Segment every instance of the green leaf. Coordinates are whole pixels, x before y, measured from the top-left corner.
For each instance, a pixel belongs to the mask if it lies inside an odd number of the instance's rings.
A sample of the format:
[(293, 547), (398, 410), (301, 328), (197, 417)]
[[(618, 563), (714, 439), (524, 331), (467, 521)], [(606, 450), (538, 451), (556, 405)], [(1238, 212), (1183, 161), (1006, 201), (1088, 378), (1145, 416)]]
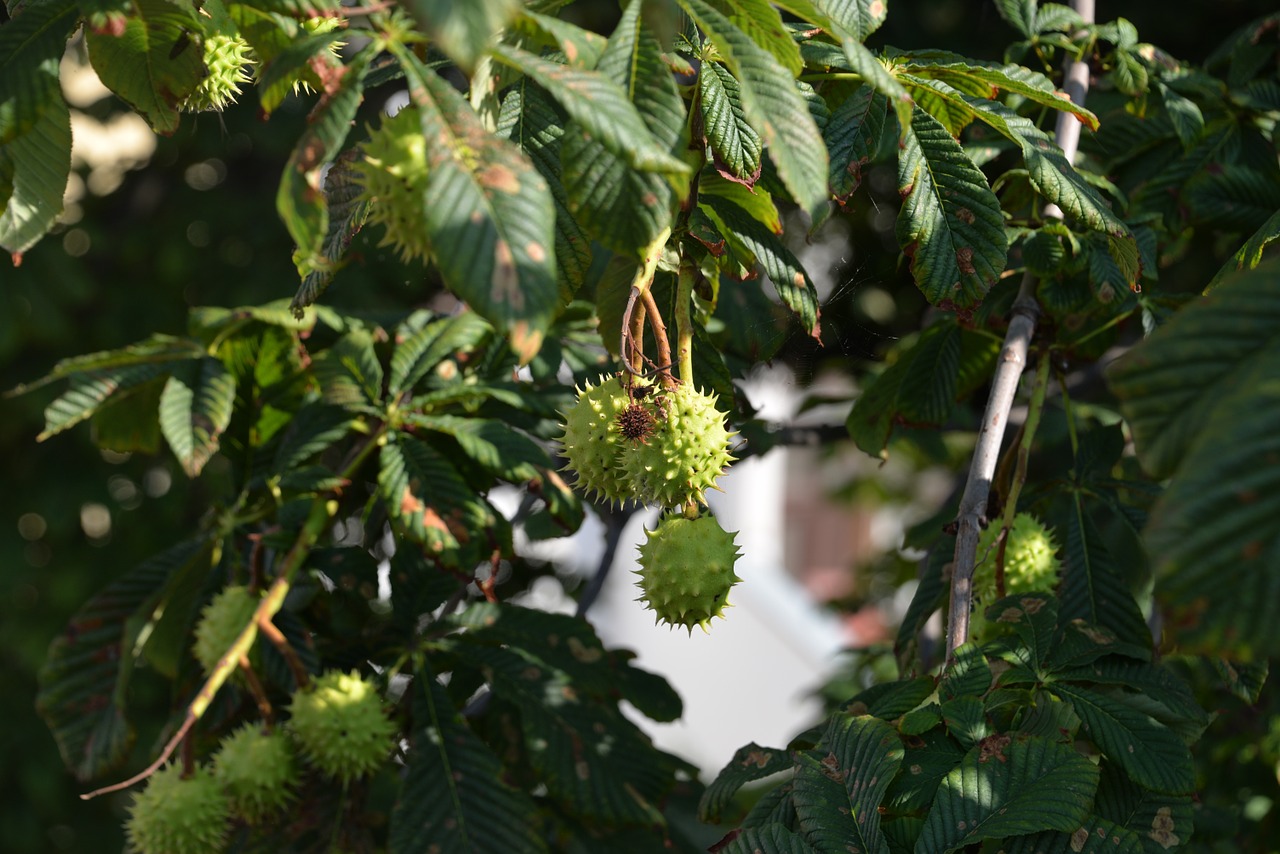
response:
[[(561, 154), (569, 211), (598, 241), (616, 252), (636, 257), (672, 224), (672, 211), (677, 195), (683, 196), (686, 188), (682, 179), (673, 184), (668, 176), (629, 169), (623, 159), (610, 153), (601, 142), (591, 139), (572, 123), (564, 136)], [(651, 136), (670, 151), (679, 151), (686, 137), (686, 117), (684, 103), (669, 68), (665, 65), (661, 44), (644, 23), (643, 0), (631, 0), (609, 41), (596, 70), (620, 85), (637, 108)]]
[(372, 334), (366, 329), (355, 329), (342, 337), (314, 360), (314, 369), (326, 402), (337, 405), (352, 407), (362, 407), (376, 412), (382, 399), (383, 370), (376, 353)]
[(53, 0), (34, 4), (7, 22), (0, 30), (0, 154), (6, 153), (5, 147), (18, 137), (30, 133), (47, 113), (60, 105), (63, 113), (66, 109), (59, 86), (59, 62), (66, 49), (66, 42), (79, 20), (78, 10), (72, 0)]
[(378, 483), (390, 517), (401, 525), (412, 539), (423, 544), (426, 550), (438, 554), (459, 550), (460, 540), (469, 538), (471, 530), (484, 530), (466, 526), (464, 509), (474, 502), (473, 491), (446, 458), (428, 444), (400, 434), (397, 442), (389, 444), (381, 450)]
[(329, 203), (322, 182), (323, 172), (334, 160), (346, 139), (363, 96), (365, 78), (375, 50), (372, 46), (360, 52), (343, 71), (313, 110), (285, 168), (276, 197), (277, 210), (296, 245), (294, 262), (304, 280), (315, 270), (331, 270), (332, 262), (326, 251), (326, 244), (332, 245), (335, 237), (331, 232)]
[(887, 101), (883, 95), (868, 85), (863, 85), (833, 111), (831, 119), (824, 130), (824, 138), (830, 154), (829, 188), (834, 196), (843, 203), (861, 184), (862, 169), (871, 162), (882, 135), (887, 115)]
[(1054, 683), (1048, 687), (1053, 693), (1071, 704), (1082, 722), (1084, 730), (1110, 761), (1116, 762), (1136, 783), (1152, 790), (1168, 794), (1190, 793), (1195, 787), (1194, 770), (1187, 746), (1169, 729), (1148, 715), (1136, 711), (1108, 696), (1073, 685)]
[(525, 9), (520, 15), (517, 24), (523, 32), (535, 33), (561, 53), (568, 64), (584, 68), (595, 68), (608, 42), (605, 37), (565, 20)]
[(343, 408), (317, 401), (305, 404), (296, 410), (288, 426), (280, 438), (270, 469), (274, 474), (283, 474), (304, 465), (317, 455), (340, 442), (353, 428), (355, 420), (351, 412)]
[(141, 364), (74, 374), (68, 389), (45, 409), (45, 427), (36, 440), (43, 441), (66, 430), (99, 412), (114, 395), (130, 391), (156, 379), (167, 375), (176, 365)]
[(1259, 701), (1269, 673), (1269, 662), (1265, 661), (1245, 664), (1218, 657), (1212, 663), (1215, 670), (1231, 693), (1250, 705), (1256, 705)]
[(723, 196), (709, 195), (699, 206), (715, 223), (744, 264), (751, 266), (757, 263), (771, 281), (784, 303), (797, 314), (805, 331), (817, 339), (820, 334), (819, 322), (820, 310), (816, 288), (798, 260), (774, 233), (736, 204)]
[(1080, 494), (1071, 495), (1071, 509), (1065, 533), (1061, 614), (1064, 621), (1080, 619), (1093, 626), (1102, 627), (1105, 636), (1129, 644), (1145, 648), (1151, 644), (1151, 634), (1134, 597), (1121, 577), (1117, 566), (1094, 523), (1086, 511)]
[(451, 436), (458, 444), (464, 455), (495, 475), (514, 483), (531, 480), (539, 476), (535, 466), (550, 467), (551, 461), (545, 450), (525, 434), (503, 422), (489, 419), (443, 415), (414, 415), (407, 419), (412, 425)]
[(792, 761), (790, 754), (785, 750), (761, 747), (753, 742), (736, 751), (731, 759), (704, 791), (698, 806), (698, 817), (701, 822), (719, 823), (739, 790), (748, 784), (791, 769)]
[(760, 175), (763, 147), (759, 136), (748, 122), (742, 106), (740, 89), (737, 80), (719, 63), (709, 61), (703, 63), (698, 79), (700, 105), (702, 112), (704, 131), (718, 166), (746, 184), (753, 185)]
[(585, 70), (549, 61), (508, 45), (497, 45), (494, 54), (496, 59), (520, 71), (543, 87), (580, 126), (611, 153), (624, 158), (633, 169), (644, 171), (670, 172), (679, 174), (688, 172), (688, 166), (670, 154), (652, 135), (624, 89), (609, 76), (598, 71)]
[(420, 110), (430, 169), (424, 201), (427, 227), (438, 265), (446, 285), (507, 335), (521, 364), (529, 362), (541, 347), (545, 332), (560, 306), (554, 256), (554, 203), (549, 188), (527, 157), (511, 142), (491, 134), (463, 98), (452, 86), (426, 67), (407, 50), (396, 51), (408, 79), (411, 98)]
[(1036, 34), (1035, 23), (1037, 0), (995, 0), (995, 5), (1001, 17), (1022, 35), (1029, 38)]
[(821, 135), (794, 80), (794, 76), (705, 0), (677, 0), (708, 38), (739, 82), (742, 106), (747, 119), (763, 140), (785, 186), (799, 204), (815, 219), (820, 218), (827, 202), (826, 180), (829, 160)]
[(421, 667), (414, 678), (414, 728), (408, 752), (408, 767), (400, 797), (391, 816), (390, 847), (393, 854), (415, 854), (429, 849), (444, 854), (476, 854), (480, 852), (547, 851), (546, 843), (538, 830), (538, 808), (527, 795), (504, 782), (504, 765), (466, 724), (433, 674)]
[(446, 360), (473, 349), (493, 331), (488, 322), (474, 312), (465, 311), (452, 317), (435, 320), (425, 325), (406, 340), (399, 343), (392, 357), (388, 393), (395, 397), (415, 387)]
[[(249, 31), (245, 39), (256, 49), (266, 31), (281, 41), (281, 47), (262, 57), (263, 64), (257, 72), (255, 83), (263, 113), (270, 116), (299, 85), (320, 86), (320, 80), (312, 66), (317, 59), (336, 65), (337, 61), (333, 55), (347, 38), (345, 28), (309, 35), (291, 19), (287, 25), (292, 32), (281, 29), (272, 32), (249, 16), (254, 12), (235, 9), (248, 22), (244, 29)], [(281, 19), (273, 17), (269, 22), (278, 26)]]
[(935, 691), (935, 678), (928, 676), (921, 676), (915, 678), (877, 684), (861, 692), (844, 705), (844, 711), (856, 716), (868, 714), (884, 720), (893, 720), (916, 708)]
[(159, 416), (161, 430), (168, 444), (189, 477), (196, 477), (218, 448), (221, 435), (230, 423), (235, 401), (236, 384), (234, 377), (217, 358), (207, 357), (174, 369), (160, 397)]
[(531, 647), (481, 645), (469, 642), (465, 633), (449, 646), (452, 656), (482, 670), (495, 695), (518, 706), (528, 759), (553, 800), (567, 805), (573, 814), (600, 823), (643, 825), (663, 822), (655, 804), (670, 789), (673, 759), (655, 750), (646, 737), (611, 705), (594, 702), (579, 694), (570, 675), (538, 658)]
[(118, 392), (93, 414), (91, 422), (92, 442), (99, 448), (120, 453), (141, 453), (151, 455), (160, 453), (162, 438), (157, 415), (161, 395), (165, 384), (165, 376), (161, 375), (138, 386)]
[(521, 8), (520, 0), (470, 0), (461, 3), (450, 0), (410, 0), (405, 6), (439, 48), (469, 74), (474, 70), (479, 59), (493, 45), (497, 33), (513, 20)]
[(974, 166), (958, 143), (934, 117), (917, 108), (899, 157), (899, 192), (904, 200), (898, 219), (897, 238), (905, 253), (911, 258), (911, 270), (919, 287), (932, 304), (961, 309), (977, 306), (1006, 266), (1007, 242), (1000, 205), (981, 171)]
[(1049, 831), (1008, 840), (1001, 850), (1010, 854), (1143, 854), (1142, 839), (1134, 832), (1105, 819), (1090, 816), (1080, 827), (1069, 833), (1061, 831)]
[(1192, 216), (1202, 221), (1213, 223), (1215, 228), (1225, 231), (1253, 232), (1264, 225), (1280, 206), (1280, 176), (1273, 166), (1263, 170), (1236, 164), (1228, 164), (1195, 174), (1184, 186), (1183, 198), (1192, 209)]
[(803, 837), (790, 830), (783, 824), (773, 823), (767, 825), (740, 830), (728, 844), (717, 845), (714, 850), (720, 854), (812, 854), (815, 850), (806, 843)]
[(15, 264), (20, 263), (21, 256), (48, 232), (63, 209), (63, 197), (71, 167), (71, 131), (69, 110), (60, 96), (42, 110), (31, 126), (11, 140), (0, 145), (0, 169), (6, 173), (5, 184), (9, 191), (0, 215), (0, 247), (11, 253)]
[(722, 198), (736, 205), (775, 235), (782, 235), (784, 230), (780, 214), (771, 196), (767, 193), (726, 177), (717, 170), (705, 168), (699, 177), (698, 196), (700, 200), (707, 201), (710, 196)]
[(784, 25), (778, 11), (765, 0), (711, 0), (712, 5), (719, 11), (736, 27), (751, 38), (758, 46), (767, 51), (794, 77), (799, 75), (803, 68), (803, 63), (798, 46)]
[(153, 609), (165, 580), (176, 570), (210, 556), (210, 543), (194, 540), (179, 544), (129, 571), (83, 605), (71, 620), (65, 632), (54, 639), (40, 671), (36, 709), (51, 730), (64, 762), (80, 782), (90, 780), (118, 767), (128, 758), (135, 732), (126, 717), (127, 692), (138, 653), (138, 639), (154, 620)]
[(370, 203), (362, 197), (362, 187), (355, 179), (357, 172), (354, 166), (358, 152), (354, 150), (339, 157), (325, 175), (323, 190), (328, 221), (326, 233), (319, 244), (319, 253), (309, 260), (309, 269), (290, 304), (291, 311), (300, 312), (317, 301), (327, 288), (337, 270), (341, 267), (349, 244), (364, 224)]
[(956, 649), (952, 660), (945, 670), (939, 689), (941, 699), (948, 700), (967, 695), (982, 696), (991, 687), (992, 675), (991, 669), (978, 644), (969, 641)]
[(858, 447), (868, 454), (887, 458), (887, 447), (894, 428), (899, 425), (940, 425), (949, 418), (955, 404), (962, 333), (953, 321), (947, 319), (926, 328), (913, 343), (904, 345), (896, 355), (896, 360), (864, 388), (847, 417), (846, 426)]
[(1165, 854), (1192, 839), (1194, 814), (1192, 796), (1159, 794), (1136, 785), (1112, 762), (1104, 761), (1101, 765), (1101, 775), (1094, 808), (1098, 815), (1136, 833), (1141, 840), (1145, 854)]
[(524, 78), (512, 85), (502, 104), (498, 119), (497, 133), (517, 144), (529, 157), (548, 185), (555, 204), (555, 256), (561, 300), (567, 303), (584, 283), (592, 260), (591, 241), (579, 223), (570, 213), (568, 196), (564, 185), (561, 152), (566, 122), (546, 92)]
[(886, 18), (888, 5), (884, 0), (779, 0), (778, 5), (805, 20), (818, 24), (839, 38), (852, 38), (862, 42), (880, 27)]
[(1208, 714), (1200, 706), (1187, 683), (1166, 667), (1138, 661), (1117, 654), (1098, 659), (1086, 666), (1055, 674), (1055, 679), (1116, 686), (1109, 696), (1123, 704), (1130, 695), (1139, 695), (1146, 701), (1163, 706), (1166, 711), (1152, 714), (1167, 723), (1172, 720), (1190, 721), (1202, 726), (1209, 722)]
[(1057, 623), (1058, 607), (1056, 598), (1049, 594), (1032, 592), (1008, 596), (995, 602), (986, 609), (987, 619), (1004, 626), (1011, 626), (1020, 643), (1013, 651), (1025, 666), (1038, 673), (1045, 668), (1049, 659)]
[(1206, 287), (1205, 293), (1210, 292), (1223, 282), (1229, 279), (1233, 273), (1247, 269), (1255, 269), (1261, 262), (1264, 251), (1269, 244), (1280, 237), (1280, 210), (1277, 210), (1241, 247), (1222, 267)]
[(169, 135), (177, 130), (180, 120), (177, 106), (196, 89), (206, 72), (199, 41), (191, 36), (202, 29), (192, 7), (160, 0), (135, 0), (122, 33), (118, 35), (90, 30), (86, 36), (90, 60), (103, 83), (143, 116), (157, 133)]
[(902, 762), (904, 753), (902, 742), (896, 731), (885, 722), (870, 716), (855, 717), (838, 713), (833, 716), (817, 749), (798, 755), (793, 794), (800, 830), (809, 844), (818, 852), (844, 852), (855, 850), (869, 854), (888, 854), (888, 845), (880, 829), (879, 805), (884, 794)]
[(1199, 139), (1205, 128), (1205, 119), (1199, 106), (1192, 100), (1161, 82), (1157, 82), (1156, 89), (1162, 100), (1167, 115), (1184, 147), (1189, 147)]
[(924, 814), (934, 802), (937, 790), (941, 783), (959, 764), (967, 752), (941, 728), (937, 728), (905, 739), (905, 753), (900, 769), (884, 795), (883, 804), (894, 811)]
[(1072, 114), (1091, 130), (1098, 130), (1098, 118), (1083, 106), (1075, 104), (1066, 93), (1056, 88), (1052, 80), (1044, 75), (1019, 65), (998, 65), (938, 52), (922, 51), (894, 56), (894, 65), (916, 77), (940, 80), (961, 91), (980, 98), (994, 100), (1001, 91), (1019, 95), (1036, 104)]
[(945, 854), (975, 842), (1049, 830), (1074, 831), (1086, 819), (1098, 781), (1098, 769), (1071, 746), (1048, 740), (1015, 733), (992, 736), (970, 750), (957, 767), (943, 780), (916, 847), (918, 854)]

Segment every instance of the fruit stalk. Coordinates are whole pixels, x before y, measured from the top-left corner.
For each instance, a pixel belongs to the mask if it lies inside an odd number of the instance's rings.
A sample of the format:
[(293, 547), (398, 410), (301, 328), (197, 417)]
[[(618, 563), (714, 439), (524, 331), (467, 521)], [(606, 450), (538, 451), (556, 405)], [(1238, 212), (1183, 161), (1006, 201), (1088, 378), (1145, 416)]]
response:
[(692, 267), (687, 259), (682, 259), (679, 272), (676, 296), (676, 321), (678, 346), (679, 378), (683, 383), (693, 383), (692, 341), (693, 331), (690, 310), (693, 294), (694, 276)]

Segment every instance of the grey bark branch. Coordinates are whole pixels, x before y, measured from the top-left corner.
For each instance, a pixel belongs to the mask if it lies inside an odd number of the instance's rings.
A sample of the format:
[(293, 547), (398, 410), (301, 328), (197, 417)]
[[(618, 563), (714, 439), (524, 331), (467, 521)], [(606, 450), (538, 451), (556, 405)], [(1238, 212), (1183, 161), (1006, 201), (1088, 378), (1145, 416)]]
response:
[[(1023, 278), (997, 365), (967, 481), (959, 509), (955, 554), (952, 567), (947, 636), (948, 660), (952, 658), (956, 649), (968, 639), (972, 598), (972, 584), (978, 542), (1009, 413), (1021, 375), (1026, 366), (1029, 348), (1041, 310), (1035, 298), (1035, 278), (1029, 273)], [(1080, 134), (1080, 121), (1064, 111), (1057, 116), (1055, 138), (1069, 162), (1073, 162), (1077, 153)], [(1068, 65), (1063, 88), (1075, 103), (1083, 105), (1089, 84), (1089, 69), (1086, 61), (1072, 60)], [(1087, 24), (1095, 20), (1094, 0), (1072, 0), (1071, 5)], [(1047, 205), (1044, 211), (1044, 217), (1061, 219), (1063, 215), (1056, 205)]]

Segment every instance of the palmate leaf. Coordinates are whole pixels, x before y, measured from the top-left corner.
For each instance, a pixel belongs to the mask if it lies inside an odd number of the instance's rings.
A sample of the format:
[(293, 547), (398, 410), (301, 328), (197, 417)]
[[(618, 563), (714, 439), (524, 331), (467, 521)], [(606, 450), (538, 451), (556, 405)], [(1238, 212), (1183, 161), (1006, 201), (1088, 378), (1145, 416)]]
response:
[(815, 219), (820, 218), (827, 202), (826, 180), (829, 160), (821, 135), (794, 80), (794, 76), (715, 8), (704, 0), (677, 0), (715, 47), (739, 83), (743, 109), (748, 120), (764, 141), (783, 183), (798, 203)]
[(43, 441), (93, 416), (102, 410), (115, 395), (126, 393), (167, 375), (178, 363), (163, 364), (138, 364), (74, 374), (68, 389), (45, 408), (45, 428), (38, 436), (36, 441)]
[(689, 166), (670, 154), (661, 142), (653, 138), (625, 90), (607, 74), (552, 62), (508, 45), (497, 45), (494, 50), (494, 58), (525, 74), (544, 88), (580, 127), (603, 145), (610, 153), (623, 157), (631, 168), (642, 171), (686, 173)]
[(470, 527), (469, 523), (474, 520), (476, 498), (473, 491), (447, 459), (428, 444), (400, 433), (397, 441), (383, 448), (380, 455), (379, 488), (391, 518), (402, 526), (410, 538), (423, 544), (428, 551), (438, 555), (459, 550), (460, 546), (472, 536), (470, 531), (483, 531), (484, 527)]
[(992, 735), (970, 750), (958, 766), (943, 779), (916, 846), (917, 854), (945, 854), (977, 841), (1030, 834), (1046, 830), (1074, 831), (1086, 819), (1098, 781), (1098, 768), (1068, 745), (1019, 733)]
[(313, 361), (314, 369), (326, 403), (356, 408), (377, 412), (383, 393), (383, 369), (375, 351), (372, 333), (364, 329), (355, 329), (342, 337)]
[(1071, 495), (1071, 509), (1065, 532), (1062, 596), (1060, 606), (1063, 620), (1081, 619), (1093, 626), (1104, 627), (1108, 635), (1123, 643), (1145, 648), (1150, 644), (1151, 635), (1137, 603), (1122, 577), (1101, 535), (1088, 513), (1080, 493)]
[(671, 787), (674, 759), (654, 749), (645, 736), (612, 705), (595, 701), (578, 694), (571, 676), (535, 656), (532, 649), (513, 646), (501, 647), (469, 643), (466, 633), (448, 646), (452, 657), (482, 670), (495, 695), (518, 706), (528, 759), (553, 798), (572, 814), (597, 822), (631, 825), (662, 824), (656, 804)]
[(1206, 287), (1205, 294), (1211, 291), (1236, 272), (1257, 267), (1261, 262), (1264, 251), (1268, 245), (1280, 237), (1280, 210), (1278, 210), (1263, 223), (1222, 267)]
[(408, 753), (408, 768), (400, 798), (391, 816), (390, 849), (394, 854), (415, 854), (428, 849), (444, 854), (484, 854), (521, 851), (538, 852), (548, 850), (544, 839), (538, 831), (537, 807), (528, 796), (503, 782), (503, 764), (469, 728), (429, 669), (419, 668), (414, 681), (414, 730)]
[(497, 33), (515, 18), (521, 8), (520, 0), (471, 0), (461, 3), (450, 0), (410, 0), (404, 6), (439, 48), (465, 71), (473, 72), (477, 62), (494, 40)]
[(839, 38), (852, 38), (859, 42), (863, 41), (880, 27), (886, 19), (888, 4), (882, 0), (779, 0), (778, 5), (805, 20), (817, 24)]
[(326, 233), (319, 245), (319, 253), (311, 258), (310, 267), (290, 304), (291, 312), (298, 313), (316, 302), (326, 289), (342, 263), (350, 242), (363, 226), (369, 209), (369, 202), (362, 197), (362, 186), (354, 179), (357, 173), (354, 167), (357, 154), (354, 149), (339, 157), (325, 175), (323, 189), (328, 216)]
[(502, 104), (498, 118), (497, 133), (517, 144), (529, 157), (548, 185), (555, 204), (555, 256), (561, 300), (567, 303), (583, 284), (592, 259), (591, 242), (581, 225), (570, 213), (568, 196), (563, 182), (561, 149), (565, 128), (564, 118), (549, 96), (537, 85), (523, 78), (512, 85)]
[(188, 477), (196, 477), (218, 448), (221, 435), (230, 423), (235, 401), (236, 384), (234, 377), (218, 358), (206, 357), (196, 362), (187, 363), (173, 370), (160, 397), (159, 416), (161, 431)]
[(412, 100), (419, 107), (430, 169), (424, 201), (427, 227), (437, 263), (446, 285), (507, 335), (521, 364), (529, 362), (540, 348), (546, 330), (560, 306), (554, 257), (554, 203), (546, 182), (516, 145), (491, 134), (459, 93), (402, 46), (394, 50), (406, 73)]
[(445, 415), (413, 415), (407, 420), (415, 426), (447, 435), (453, 438), (466, 456), (494, 475), (514, 483), (538, 478), (537, 466), (550, 467), (551, 461), (547, 452), (530, 437), (504, 422), (491, 419)]
[(31, 131), (46, 112), (61, 104), (65, 107), (59, 87), (59, 62), (66, 48), (66, 41), (79, 20), (79, 12), (72, 0), (55, 0), (34, 5), (15, 16), (0, 30), (0, 153), (14, 139)]
[(911, 259), (911, 270), (918, 286), (932, 304), (960, 310), (978, 305), (1006, 265), (1007, 243), (1000, 205), (981, 172), (973, 165), (959, 144), (935, 117), (917, 108), (899, 156), (899, 191), (904, 200), (898, 219), (897, 234), (900, 245)]
[(60, 95), (39, 113), (33, 124), (11, 140), (0, 145), (0, 192), (0, 205), (0, 247), (11, 253), (14, 263), (20, 263), (22, 255), (47, 233), (63, 210), (63, 196), (71, 166), (71, 131), (69, 110)]
[(1085, 731), (1111, 761), (1115, 762), (1137, 783), (1152, 790), (1168, 794), (1183, 794), (1194, 790), (1195, 782), (1191, 756), (1187, 747), (1175, 733), (1148, 715), (1132, 709), (1113, 698), (1078, 686), (1056, 683), (1049, 686), (1049, 690), (1071, 705), (1081, 720)]
[(728, 843), (720, 843), (712, 849), (717, 854), (814, 854), (815, 850), (805, 841), (804, 837), (796, 833), (779, 823), (772, 823), (757, 827), (749, 828), (738, 831)]
[(712, 4), (735, 26), (750, 37), (758, 46), (767, 51), (794, 77), (802, 71), (803, 63), (798, 46), (783, 24), (780, 13), (766, 0), (712, 0)]
[(1070, 833), (1062, 831), (1047, 831), (1006, 841), (1001, 850), (1007, 854), (1143, 854), (1142, 839), (1137, 833), (1105, 819), (1090, 816), (1080, 827)]
[(101, 81), (144, 117), (157, 133), (168, 135), (176, 131), (180, 120), (177, 105), (195, 90), (206, 73), (199, 42), (191, 36), (202, 30), (192, 7), (159, 0), (135, 0), (120, 36), (90, 30), (86, 37), (90, 60)]
[(702, 112), (704, 130), (718, 166), (741, 181), (751, 185), (758, 179), (761, 167), (762, 143), (759, 136), (747, 121), (742, 107), (740, 90), (736, 79), (718, 62), (704, 62), (698, 78), (699, 102)]
[(1276, 467), (1264, 463), (1280, 448), (1280, 389), (1274, 379), (1280, 370), (1280, 341), (1275, 324), (1280, 315), (1276, 284), (1280, 267), (1271, 262), (1232, 279), (1180, 313), (1118, 363), (1109, 378), (1133, 431), (1140, 462), (1159, 477), (1174, 476), (1149, 518), (1147, 545), (1161, 580), (1156, 589), (1188, 649), (1202, 649), (1242, 658), (1280, 651), (1280, 626), (1261, 605), (1280, 590), (1280, 533), (1274, 523), (1277, 514)]
[(389, 395), (398, 395), (415, 387), (420, 383), (445, 360), (473, 348), (494, 331), (487, 321), (474, 312), (465, 311), (454, 316), (431, 321), (398, 345), (392, 357), (389, 384)]
[(294, 261), (303, 280), (314, 270), (329, 270), (331, 262), (325, 251), (325, 243), (331, 240), (328, 200), (322, 186), (322, 173), (334, 160), (346, 139), (363, 96), (363, 86), (375, 49), (371, 45), (356, 55), (324, 93), (309, 117), (308, 123), (285, 167), (277, 193), (276, 203), (278, 212), (296, 245)]
[(115, 581), (82, 606), (70, 622), (65, 633), (54, 639), (40, 672), (36, 709), (52, 731), (64, 763), (83, 782), (117, 768), (126, 758), (134, 739), (133, 728), (126, 718), (126, 696), (136, 656), (138, 636), (152, 624), (154, 607), (166, 579), (174, 572), (203, 561), (207, 569), (211, 548), (209, 541), (192, 540), (180, 544), (148, 560)]
[(1133, 832), (1139, 836), (1144, 854), (1166, 854), (1192, 838), (1194, 811), (1191, 795), (1164, 795), (1143, 788), (1133, 783), (1113, 762), (1103, 761), (1101, 765), (1101, 775), (1094, 808), (1099, 816)]
[(711, 218), (742, 262), (749, 266), (759, 265), (774, 286), (783, 302), (797, 315), (805, 331), (816, 339), (820, 334), (819, 322), (820, 310), (816, 288), (803, 267), (778, 236), (745, 210), (723, 195), (708, 195), (699, 208)]
[(605, 37), (565, 20), (526, 9), (521, 12), (516, 23), (521, 33), (533, 33), (535, 38), (551, 45), (562, 54), (569, 65), (584, 68), (595, 68), (608, 41)]
[(869, 716), (856, 717), (837, 713), (833, 716), (817, 749), (796, 756), (797, 770), (793, 785), (793, 795), (800, 831), (811, 846), (818, 852), (844, 852), (855, 850), (869, 854), (888, 854), (888, 845), (880, 829), (879, 807), (884, 794), (902, 762), (904, 751), (901, 739), (890, 724)]
[(698, 811), (699, 821), (715, 823), (720, 822), (726, 808), (730, 806), (734, 797), (743, 786), (775, 774), (791, 770), (793, 765), (789, 752), (781, 749), (761, 747), (753, 742), (737, 750), (732, 758), (706, 788), (699, 802)]
[(883, 804), (896, 812), (924, 814), (934, 802), (938, 788), (942, 782), (960, 763), (967, 752), (940, 727), (905, 739), (905, 752), (899, 771), (884, 794)]
[(863, 167), (869, 164), (880, 141), (887, 115), (887, 102), (884, 95), (864, 84), (833, 111), (831, 118), (823, 132), (830, 156), (829, 188), (837, 200), (845, 201), (860, 186)]
[[(678, 189), (683, 196), (683, 179), (674, 187), (669, 176), (629, 169), (624, 161), (571, 123), (564, 136), (561, 153), (569, 211), (598, 241), (616, 252), (636, 256), (672, 223), (672, 211)], [(670, 151), (677, 151), (685, 134), (686, 114), (683, 100), (662, 55), (661, 43), (644, 23), (643, 0), (634, 0), (627, 6), (600, 59), (597, 70), (620, 85), (637, 108), (651, 137)]]

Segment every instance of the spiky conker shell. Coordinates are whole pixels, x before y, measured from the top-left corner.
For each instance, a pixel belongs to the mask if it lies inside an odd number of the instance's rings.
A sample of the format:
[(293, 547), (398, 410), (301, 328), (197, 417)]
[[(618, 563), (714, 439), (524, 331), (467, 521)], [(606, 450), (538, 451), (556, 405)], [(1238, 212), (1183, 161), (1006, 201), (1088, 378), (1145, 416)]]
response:
[(213, 761), (213, 774), (225, 791), (234, 812), (250, 823), (256, 823), (280, 812), (293, 797), (292, 787), (297, 783), (297, 770), (292, 743), (282, 731), (263, 732), (260, 724), (251, 723), (243, 726), (222, 740), (220, 747)]
[(370, 203), (368, 221), (382, 226), (386, 233), (379, 245), (395, 247), (404, 261), (427, 259), (430, 254), (423, 203), (428, 171), (425, 143), (416, 107), (406, 107), (390, 118), (385, 118), (379, 128), (371, 132), (370, 139), (361, 146), (363, 158), (356, 181), (362, 188), (360, 198)]
[(741, 579), (733, 572), (739, 553), (732, 533), (724, 531), (714, 517), (705, 515), (694, 519), (678, 516), (665, 516), (654, 531), (646, 531), (647, 539), (639, 548), (641, 601), (656, 613), (658, 620), (674, 626), (684, 626), (691, 632), (693, 626), (701, 626), (705, 631), (712, 617), (722, 616), (730, 589)]
[(125, 828), (130, 850), (144, 854), (207, 854), (223, 850), (229, 829), (230, 809), (227, 795), (208, 769), (201, 767), (189, 778), (183, 780), (181, 765), (170, 765), (150, 777), (145, 788), (134, 795)]
[(208, 72), (195, 90), (179, 105), (179, 109), (185, 112), (220, 111), (236, 101), (241, 85), (250, 82), (252, 78), (247, 69), (256, 63), (251, 48), (245, 39), (233, 35), (216, 34), (205, 37), (203, 45), (203, 61)]
[(716, 398), (705, 394), (688, 383), (666, 392), (650, 405), (657, 407), (655, 424), (646, 441), (629, 444), (619, 458), (631, 489), (641, 500), (654, 502), (666, 507), (678, 507), (694, 500), (705, 503), (704, 490), (714, 487), (719, 476), (733, 459), (729, 453), (730, 435), (725, 426), (724, 416), (716, 407)]
[[(1017, 513), (1007, 535), (1004, 558), (1005, 596), (1034, 592), (1051, 592), (1058, 586), (1061, 563), (1056, 556), (1057, 546), (1050, 531), (1037, 519), (1029, 513)], [(976, 617), (980, 620), (984, 609), (996, 601), (995, 569), (998, 550), (997, 536), (1000, 530), (1000, 524), (992, 524), (982, 534), (979, 540), (973, 586)]]
[(346, 782), (377, 770), (386, 760), (392, 747), (396, 727), (383, 711), (381, 698), (375, 685), (355, 672), (330, 671), (317, 678), (309, 688), (294, 693), (290, 707), (290, 731), (310, 763), (327, 776)]
[(564, 433), (560, 441), (568, 468), (576, 473), (578, 486), (589, 495), (593, 494), (607, 501), (620, 502), (631, 499), (633, 495), (618, 462), (619, 453), (628, 445), (621, 433), (617, 417), (627, 409), (631, 402), (619, 376), (600, 380), (598, 385), (588, 385), (579, 391), (578, 399), (565, 415)]
[(244, 586), (232, 585), (221, 590), (201, 612), (201, 618), (195, 629), (193, 651), (205, 674), (209, 675), (252, 618), (260, 597)]

